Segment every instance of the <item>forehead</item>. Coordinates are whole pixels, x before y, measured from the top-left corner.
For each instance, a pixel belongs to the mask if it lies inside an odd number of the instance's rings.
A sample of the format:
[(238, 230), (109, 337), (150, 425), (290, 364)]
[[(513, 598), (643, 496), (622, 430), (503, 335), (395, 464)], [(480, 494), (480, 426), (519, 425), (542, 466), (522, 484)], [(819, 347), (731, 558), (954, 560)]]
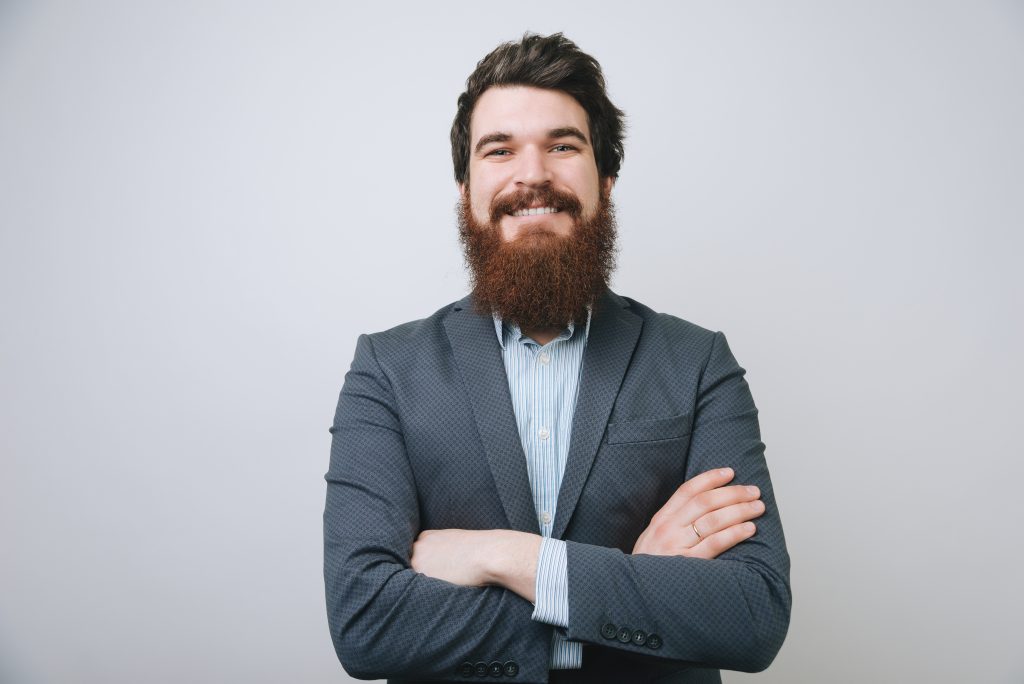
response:
[(575, 127), (590, 137), (587, 114), (580, 104), (571, 96), (562, 91), (523, 86), (498, 86), (487, 89), (477, 101), (472, 114), (470, 130), (472, 145), (483, 135), (496, 132), (506, 133), (516, 137), (545, 136), (549, 130), (566, 127)]

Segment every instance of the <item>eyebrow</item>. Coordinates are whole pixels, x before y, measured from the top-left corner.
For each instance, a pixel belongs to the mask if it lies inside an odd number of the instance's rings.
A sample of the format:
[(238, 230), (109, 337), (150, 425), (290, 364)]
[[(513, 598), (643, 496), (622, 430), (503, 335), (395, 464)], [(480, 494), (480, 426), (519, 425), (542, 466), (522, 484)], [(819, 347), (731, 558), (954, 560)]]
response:
[(572, 137), (577, 139), (584, 144), (589, 144), (589, 142), (584, 134), (576, 127), (569, 126), (554, 129), (548, 132), (548, 138), (557, 138)]
[[(586, 137), (578, 128), (571, 126), (567, 126), (548, 130), (547, 138), (554, 139), (568, 137), (577, 138), (580, 142), (590, 145)], [(482, 136), (474, 147), (474, 151), (478, 153), (487, 145), (493, 143), (507, 142), (513, 138), (511, 134), (503, 132), (493, 132)]]
[(495, 132), (482, 136), (475, 146), (474, 151), (478, 153), (480, 152), (482, 148), (489, 144), (499, 142), (506, 142), (512, 138), (511, 134), (499, 132)]

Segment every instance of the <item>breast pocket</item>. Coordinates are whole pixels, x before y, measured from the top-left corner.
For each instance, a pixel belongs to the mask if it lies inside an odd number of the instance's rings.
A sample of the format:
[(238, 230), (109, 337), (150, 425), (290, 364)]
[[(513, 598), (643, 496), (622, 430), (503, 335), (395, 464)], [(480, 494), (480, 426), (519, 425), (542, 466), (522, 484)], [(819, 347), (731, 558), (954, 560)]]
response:
[(680, 415), (662, 418), (610, 422), (607, 426), (606, 440), (607, 444), (628, 444), (663, 441), (683, 438), (690, 434), (692, 413), (685, 413)]
[(609, 423), (574, 516), (601, 522), (597, 529), (603, 530), (591, 542), (629, 550), (652, 517), (685, 479), (691, 432), (692, 412), (675, 416), (615, 421)]

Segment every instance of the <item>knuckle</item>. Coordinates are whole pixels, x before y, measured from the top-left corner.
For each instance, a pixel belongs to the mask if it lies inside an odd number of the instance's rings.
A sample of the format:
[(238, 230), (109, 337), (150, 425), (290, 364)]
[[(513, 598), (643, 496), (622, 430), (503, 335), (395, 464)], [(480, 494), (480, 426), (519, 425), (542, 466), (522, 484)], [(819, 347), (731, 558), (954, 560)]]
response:
[(703, 511), (711, 510), (715, 497), (712, 490), (711, 491), (703, 492), (693, 498), (692, 502), (697, 507)]
[(728, 467), (723, 467), (710, 470), (705, 473), (712, 480), (726, 482), (733, 478), (734, 473), (732, 469)]
[(708, 543), (707, 549), (708, 553), (707, 558), (714, 558), (730, 548), (734, 544), (731, 542), (724, 538), (717, 538)]
[(706, 514), (697, 519), (695, 523), (705, 537), (721, 528), (722, 518), (722, 514), (717, 511), (713, 511)]
[(742, 485), (735, 485), (730, 487), (730, 495), (737, 501), (748, 501), (755, 498), (747, 487)]
[(693, 491), (689, 486), (688, 488), (689, 483), (685, 483), (679, 487), (675, 491), (662, 508), (668, 508), (672, 506), (678, 506), (683, 504), (690, 500), (693, 496)]
[(732, 526), (728, 529), (730, 542), (730, 546), (732, 546), (746, 538), (750, 533), (747, 522), (743, 522)]

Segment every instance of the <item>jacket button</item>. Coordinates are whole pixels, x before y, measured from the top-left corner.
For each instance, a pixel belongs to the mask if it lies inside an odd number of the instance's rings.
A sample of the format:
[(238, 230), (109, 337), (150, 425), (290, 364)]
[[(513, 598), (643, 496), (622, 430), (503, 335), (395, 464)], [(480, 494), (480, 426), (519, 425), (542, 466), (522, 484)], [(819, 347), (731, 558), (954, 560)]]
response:
[(631, 628), (625, 626), (620, 628), (617, 634), (618, 640), (622, 643), (629, 643), (632, 638), (632, 632)]
[(659, 635), (655, 634), (651, 634), (647, 636), (646, 646), (651, 649), (656, 650), (660, 648), (662, 644), (662, 639)]
[(503, 674), (503, 664), (498, 661), (494, 661), (490, 663), (488, 670), (488, 674), (492, 677), (501, 677)]
[(641, 630), (635, 630), (632, 634), (632, 643), (638, 646), (644, 646), (647, 641), (647, 634)]
[(488, 674), (488, 664), (484, 662), (477, 662), (475, 666), (474, 672), (477, 677), (486, 677)]
[(601, 629), (601, 633), (604, 638), (609, 639), (613, 639), (617, 637), (618, 631), (617, 626), (610, 622), (604, 624)]
[(509, 660), (504, 665), (504, 672), (505, 676), (512, 677), (516, 677), (519, 671), (519, 665), (514, 661)]
[(459, 668), (459, 672), (460, 676), (467, 678), (472, 677), (475, 669), (473, 663), (469, 662), (463, 662)]

